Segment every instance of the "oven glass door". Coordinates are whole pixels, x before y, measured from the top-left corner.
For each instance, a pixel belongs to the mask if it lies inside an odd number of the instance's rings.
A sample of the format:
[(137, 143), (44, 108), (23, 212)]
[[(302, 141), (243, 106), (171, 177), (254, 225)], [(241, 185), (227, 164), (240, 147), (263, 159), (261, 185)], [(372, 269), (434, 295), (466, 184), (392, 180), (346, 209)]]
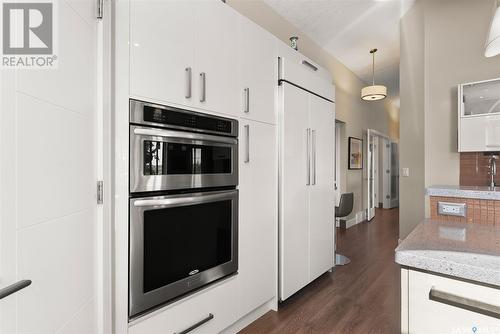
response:
[(145, 198), (130, 199), (130, 316), (134, 315), (161, 304), (222, 277), (237, 271), (237, 212), (238, 190), (224, 191)]
[(130, 192), (158, 191), (193, 188), (228, 186), (235, 186), (237, 182), (237, 139), (227, 137), (159, 129), (131, 126), (130, 137), (131, 152), (130, 179)]

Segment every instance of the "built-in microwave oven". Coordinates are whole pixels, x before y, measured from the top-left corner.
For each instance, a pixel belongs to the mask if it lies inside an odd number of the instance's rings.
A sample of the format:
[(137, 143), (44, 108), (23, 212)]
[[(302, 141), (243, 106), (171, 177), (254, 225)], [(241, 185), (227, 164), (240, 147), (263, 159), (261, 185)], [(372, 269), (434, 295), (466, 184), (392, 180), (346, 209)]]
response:
[(238, 143), (237, 138), (238, 124), (236, 120), (210, 115), (206, 115), (171, 107), (158, 105), (134, 100), (130, 100), (130, 189), (131, 193), (217, 187), (236, 186), (238, 181)]

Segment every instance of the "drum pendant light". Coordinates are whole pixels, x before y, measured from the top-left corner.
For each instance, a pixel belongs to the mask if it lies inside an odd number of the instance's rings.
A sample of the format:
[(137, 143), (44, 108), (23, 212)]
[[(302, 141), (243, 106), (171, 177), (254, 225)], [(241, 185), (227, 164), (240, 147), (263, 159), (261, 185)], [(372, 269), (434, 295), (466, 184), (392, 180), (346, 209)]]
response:
[(361, 93), (361, 99), (368, 101), (375, 101), (384, 99), (387, 95), (387, 90), (386, 86), (380, 85), (375, 85), (374, 73), (375, 71), (375, 54), (377, 51), (376, 47), (375, 49), (369, 50), (372, 55), (372, 85), (362, 88)]
[(500, 54), (500, 0), (495, 1), (495, 12), (491, 22), (487, 41), (485, 47), (485, 57), (492, 57)]

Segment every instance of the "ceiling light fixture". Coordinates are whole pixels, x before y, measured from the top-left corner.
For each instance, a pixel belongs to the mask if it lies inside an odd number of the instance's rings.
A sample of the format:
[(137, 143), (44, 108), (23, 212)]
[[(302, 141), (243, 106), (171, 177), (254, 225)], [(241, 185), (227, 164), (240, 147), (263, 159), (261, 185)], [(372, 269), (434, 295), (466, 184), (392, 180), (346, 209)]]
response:
[(495, 12), (491, 22), (487, 41), (485, 47), (485, 57), (492, 57), (500, 54), (500, 0), (495, 1)]
[(384, 99), (387, 95), (387, 90), (386, 86), (380, 85), (375, 85), (374, 73), (375, 71), (375, 54), (377, 51), (376, 47), (375, 49), (369, 50), (372, 55), (373, 60), (372, 65), (372, 84), (373, 85), (362, 88), (361, 93), (361, 97), (363, 100), (370, 101), (375, 101)]

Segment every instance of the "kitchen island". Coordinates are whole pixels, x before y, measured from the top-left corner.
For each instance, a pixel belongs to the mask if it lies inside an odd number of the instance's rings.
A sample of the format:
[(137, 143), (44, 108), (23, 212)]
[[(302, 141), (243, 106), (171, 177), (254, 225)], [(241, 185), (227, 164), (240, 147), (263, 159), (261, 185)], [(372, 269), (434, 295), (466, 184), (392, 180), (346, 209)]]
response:
[(401, 265), (401, 333), (500, 333), (500, 226), (484, 224), (475, 224), (429, 220), (424, 220), (414, 230), (396, 249), (396, 262)]

